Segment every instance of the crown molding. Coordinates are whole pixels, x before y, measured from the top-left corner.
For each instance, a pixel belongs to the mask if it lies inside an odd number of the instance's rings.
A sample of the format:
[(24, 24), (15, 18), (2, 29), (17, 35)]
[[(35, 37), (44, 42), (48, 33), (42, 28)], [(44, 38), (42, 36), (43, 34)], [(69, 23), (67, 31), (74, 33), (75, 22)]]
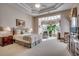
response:
[(28, 12), (30, 15), (35, 16), (40, 14), (41, 15), (48, 12), (52, 10), (55, 10), (63, 5), (63, 3), (57, 3), (53, 6), (43, 9), (38, 11), (34, 10), (31, 9), (33, 8), (30, 8), (27, 4), (23, 3), (17, 3), (17, 5), (23, 9), (25, 9), (27, 13)]
[(47, 12), (53, 10), (55, 10), (63, 5), (63, 3), (56, 3), (55, 5), (44, 9), (39, 11), (39, 13), (42, 13)]
[[(63, 11), (64, 9), (66, 10), (72, 7), (72, 4), (65, 4), (65, 3), (55, 3), (55, 5), (51, 6), (52, 7), (45, 8), (38, 11), (34, 11), (34, 10), (33, 11), (31, 7), (29, 7), (29, 5), (27, 5), (27, 3), (12, 3), (8, 5), (10, 5), (16, 7), (19, 10), (25, 13), (25, 14), (31, 15), (31, 16), (41, 16), (42, 15), (53, 13), (58, 11)], [(68, 7), (70, 7), (68, 8)], [(69, 6), (70, 5), (70, 6)], [(67, 6), (68, 6), (68, 7)]]

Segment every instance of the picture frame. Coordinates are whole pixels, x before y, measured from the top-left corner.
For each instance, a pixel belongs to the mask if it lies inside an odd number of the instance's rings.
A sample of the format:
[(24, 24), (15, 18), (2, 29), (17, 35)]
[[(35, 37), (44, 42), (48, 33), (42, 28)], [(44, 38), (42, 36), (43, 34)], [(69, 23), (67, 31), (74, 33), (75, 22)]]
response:
[(24, 20), (16, 19), (16, 26), (25, 26), (25, 21)]

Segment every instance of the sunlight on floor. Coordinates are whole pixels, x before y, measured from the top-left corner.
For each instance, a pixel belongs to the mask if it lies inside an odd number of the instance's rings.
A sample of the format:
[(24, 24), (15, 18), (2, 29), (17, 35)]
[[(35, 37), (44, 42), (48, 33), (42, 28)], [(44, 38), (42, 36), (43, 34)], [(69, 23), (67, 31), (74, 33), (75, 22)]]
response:
[(46, 41), (54, 39), (57, 39), (57, 37), (51, 36), (53, 37), (49, 37), (45, 39), (42, 39), (42, 41)]

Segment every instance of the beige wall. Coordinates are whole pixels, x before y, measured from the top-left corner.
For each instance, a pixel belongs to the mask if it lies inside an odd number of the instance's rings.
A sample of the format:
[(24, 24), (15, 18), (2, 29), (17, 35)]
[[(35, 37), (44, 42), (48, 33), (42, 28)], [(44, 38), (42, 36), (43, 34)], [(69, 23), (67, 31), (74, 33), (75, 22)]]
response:
[(38, 19), (39, 18), (33, 17), (32, 23), (33, 27), (32, 25), (33, 31), (33, 33), (38, 33)]
[(64, 37), (64, 32), (70, 32), (70, 24), (66, 17), (62, 15), (62, 17), (60, 22), (60, 26), (61, 32), (60, 30), (61, 34), (61, 37)]
[(0, 4), (0, 26), (6, 26), (15, 27), (16, 25), (16, 19), (18, 19), (25, 20), (26, 24), (26, 27), (31, 28), (32, 26), (32, 16), (26, 14), (18, 9), (7, 4)]

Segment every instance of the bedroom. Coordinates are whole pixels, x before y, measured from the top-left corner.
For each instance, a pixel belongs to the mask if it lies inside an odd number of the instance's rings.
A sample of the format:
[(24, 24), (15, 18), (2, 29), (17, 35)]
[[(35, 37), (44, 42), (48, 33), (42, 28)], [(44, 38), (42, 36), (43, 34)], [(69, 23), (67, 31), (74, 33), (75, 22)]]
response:
[[(0, 3), (0, 46), (1, 44), (0, 49), (0, 53), (1, 51), (0, 55), (5, 56), (12, 56), (21, 55), (25, 56), (24, 55), (28, 56), (30, 55), (35, 56), (33, 55), (38, 56), (64, 56), (62, 55), (66, 56), (70, 56), (72, 54), (70, 54), (68, 49), (66, 49), (70, 46), (68, 46), (69, 42), (70, 26), (70, 22), (72, 13), (77, 16), (73, 16), (75, 17), (78, 17), (79, 11), (78, 12), (79, 8), (79, 4), (77, 3), (9, 3), (11, 4), (7, 3)], [(47, 30), (47, 26), (53, 24), (59, 24), (58, 27), (59, 25), (58, 31), (57, 29), (56, 34), (55, 34), (52, 29), (51, 33), (47, 33), (50, 31), (48, 30)], [(75, 14), (70, 10), (74, 10), (75, 8)], [(75, 22), (77, 22), (73, 20), (73, 24)], [(46, 27), (43, 27), (43, 25), (45, 25)], [(75, 53), (71, 50), (73, 54)], [(45, 29), (45, 31), (42, 29), (43, 28)], [(73, 48), (72, 46), (71, 48)], [(53, 52), (52, 50), (53, 48)], [(43, 38), (44, 37), (46, 38)], [(45, 39), (47, 40), (44, 40)]]

